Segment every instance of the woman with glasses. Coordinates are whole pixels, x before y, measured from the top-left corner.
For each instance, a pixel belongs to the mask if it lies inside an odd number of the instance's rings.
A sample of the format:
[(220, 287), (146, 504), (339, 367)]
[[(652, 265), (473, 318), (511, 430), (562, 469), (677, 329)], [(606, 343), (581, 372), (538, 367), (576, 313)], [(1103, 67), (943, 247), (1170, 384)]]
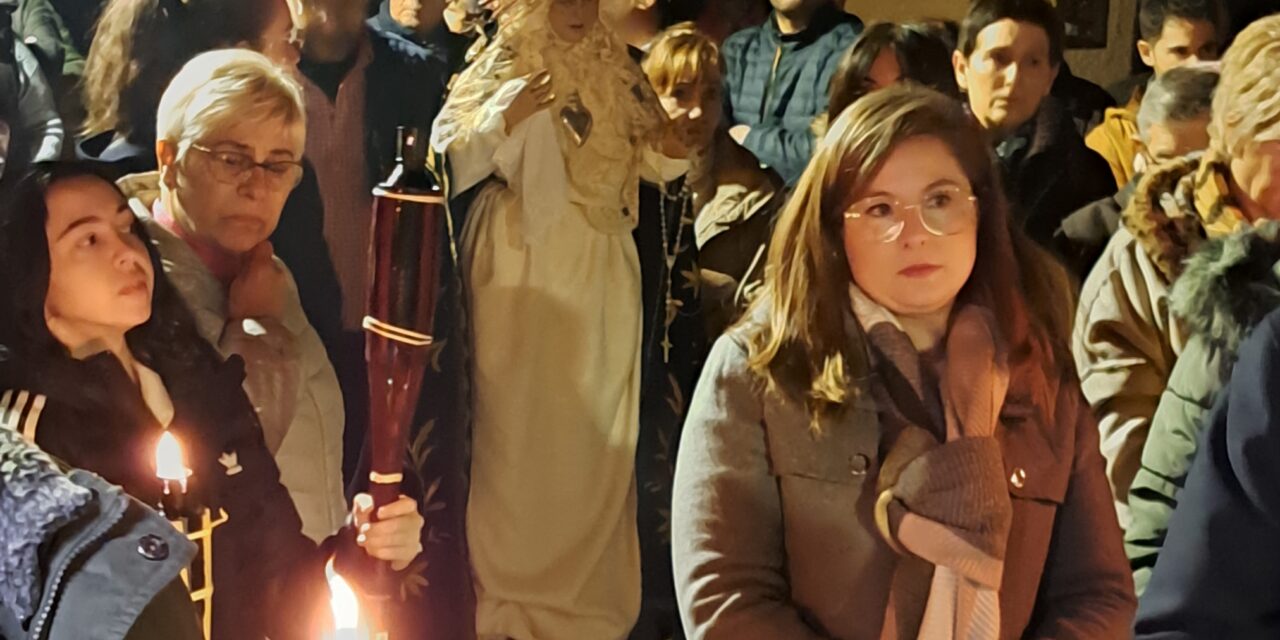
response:
[[(325, 564), (333, 556), (345, 571), (363, 552), (402, 570), (418, 555), (423, 520), (408, 497), (380, 508), (373, 523), (369, 507), (352, 507), (352, 523), (317, 544), (302, 534), (302, 522), (268, 448), (258, 413), (243, 391), (244, 366), (239, 356), (224, 358), (200, 333), (203, 329), (165, 274), (173, 258), (162, 258), (147, 229), (163, 230), (135, 216), (122, 192), (94, 165), (40, 162), (8, 191), (0, 215), (0, 350), (0, 431), (11, 429), (65, 464), (96, 474), (117, 487), (102, 487), (104, 510), (88, 504), (80, 515), (100, 513), (100, 526), (66, 529), (46, 546), (74, 542), (50, 567), (43, 589), (60, 598), (52, 608), (13, 607), (10, 575), (5, 572), (5, 604), (24, 637), (76, 637), (181, 638), (196, 625), (191, 609), (169, 598), (141, 609), (168, 579), (151, 571), (160, 563), (190, 564), (194, 547), (157, 529), (149, 533), (131, 528), (141, 513), (123, 513), (109, 504), (120, 489), (147, 506), (161, 504), (162, 484), (156, 475), (157, 442), (163, 432), (177, 434), (192, 474), (184, 489), (189, 501), (228, 516), (212, 536), (212, 640), (314, 640), (330, 625)], [(27, 548), (17, 533), (46, 504), (27, 491), (25, 501), (0, 501), (0, 536), (12, 556)], [(103, 597), (128, 595), (113, 608), (78, 607), (92, 589)], [(83, 560), (103, 549), (112, 555), (109, 569)], [(107, 530), (133, 532), (131, 540), (108, 541)]]
[(1016, 258), (1025, 239), (1009, 231), (1007, 209), (981, 132), (957, 102), (929, 89), (897, 84), (862, 98), (835, 120), (780, 218), (770, 249), (764, 289), (744, 320), (716, 343), (692, 401), (677, 462), (672, 533), (677, 590), (685, 629), (692, 638), (1121, 638), (1127, 634), (1135, 605), (1093, 422), (1061, 347), (1027, 299), (1028, 266)]
[(278, 224), (285, 201), (300, 178), (305, 132), (305, 114), (300, 89), (287, 73), (260, 54), (237, 48), (198, 55), (177, 74), (161, 99), (158, 116), (157, 172), (127, 176), (120, 183), (155, 241), (166, 266), (166, 273), (196, 317), (201, 335), (226, 355), (237, 354), (246, 361), (246, 390), (260, 417), (266, 442), (281, 471), (281, 477), (302, 517), (304, 534), (318, 542), (338, 529), (345, 515), (342, 472), (344, 409), (336, 375), (318, 335), (306, 319), (289, 269), (275, 257), (269, 237)]

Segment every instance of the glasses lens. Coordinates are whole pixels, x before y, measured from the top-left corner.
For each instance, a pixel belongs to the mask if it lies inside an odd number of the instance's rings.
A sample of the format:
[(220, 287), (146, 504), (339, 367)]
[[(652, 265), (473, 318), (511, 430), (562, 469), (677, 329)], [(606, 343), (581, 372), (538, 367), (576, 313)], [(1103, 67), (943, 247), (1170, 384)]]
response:
[(925, 227), (936, 235), (949, 235), (962, 232), (972, 224), (975, 211), (973, 197), (959, 188), (946, 188), (930, 192), (921, 203), (921, 218)]
[(206, 153), (212, 173), (216, 179), (224, 183), (235, 184), (241, 181), (246, 173), (253, 165), (252, 160), (242, 154), (231, 152), (213, 152)]
[(278, 163), (269, 163), (264, 166), (265, 174), (268, 186), (277, 190), (292, 189), (300, 182), (302, 175), (302, 169), (299, 165), (289, 162), (282, 162)]
[(846, 216), (859, 230), (879, 242), (892, 242), (897, 236), (903, 227), (899, 203), (887, 198), (876, 197), (857, 202), (849, 211)]

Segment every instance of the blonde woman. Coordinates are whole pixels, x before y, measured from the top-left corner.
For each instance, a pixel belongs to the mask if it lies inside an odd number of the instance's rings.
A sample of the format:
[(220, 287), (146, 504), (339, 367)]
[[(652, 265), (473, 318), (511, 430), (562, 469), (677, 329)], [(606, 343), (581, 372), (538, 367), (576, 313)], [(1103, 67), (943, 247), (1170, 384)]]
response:
[(691, 638), (1122, 638), (1128, 633), (1135, 602), (1099, 455), (1095, 426), (1062, 353), (1054, 352), (1049, 330), (1025, 300), (1019, 273), (1041, 267), (1015, 259), (1020, 238), (1011, 237), (995, 168), (980, 131), (957, 102), (929, 89), (898, 85), (868, 94), (836, 119), (782, 214), (771, 244), (763, 292), (746, 319), (717, 342), (695, 394), (678, 457), (673, 518), (674, 565), (684, 627)]
[(290, 271), (275, 256), (268, 238), (277, 225), (286, 198), (300, 179), (306, 118), (299, 88), (286, 72), (261, 55), (245, 50), (225, 50), (199, 55), (176, 76), (162, 98), (157, 119), (157, 156), (160, 172), (125, 177), (121, 183), (158, 246), (169, 277), (195, 315), (201, 335), (225, 354), (244, 358), (247, 376), (245, 387), (261, 421), (266, 442), (281, 471), (281, 478), (302, 517), (304, 534), (316, 541), (323, 540), (339, 528), (346, 514), (342, 477), (343, 402), (336, 376), (319, 337), (306, 319)]
[(722, 120), (722, 91), (724, 68), (717, 44), (691, 23), (679, 23), (661, 32), (649, 49), (641, 65), (665, 112), (680, 132), (690, 152), (690, 166), (683, 193), (691, 198), (702, 308), (710, 338), (715, 339), (740, 313), (750, 290), (757, 284), (763, 265), (762, 255), (780, 202), (781, 181), (773, 173), (761, 168), (754, 155), (732, 140)]

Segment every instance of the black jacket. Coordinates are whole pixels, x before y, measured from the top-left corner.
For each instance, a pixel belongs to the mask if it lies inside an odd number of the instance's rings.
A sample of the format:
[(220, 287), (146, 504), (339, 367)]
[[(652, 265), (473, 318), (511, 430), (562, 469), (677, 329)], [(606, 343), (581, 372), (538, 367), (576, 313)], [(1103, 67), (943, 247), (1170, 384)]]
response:
[[(343, 300), (339, 281), (324, 234), (325, 209), (315, 172), (308, 167), (301, 182), (290, 196), (275, 232), (270, 236), (277, 255), (292, 270), (307, 318), (320, 336), (339, 375), (347, 407), (348, 438), (345, 443), (346, 450), (358, 453), (367, 415), (363, 400), (368, 395), (363, 375), (363, 337), (342, 331)], [(373, 60), (365, 67), (366, 83), (365, 127), (362, 136), (365, 142), (367, 188), (372, 189), (386, 174), (394, 160), (397, 125), (417, 127), (426, 136), (442, 102), (448, 74), (442, 57), (398, 35), (366, 25), (366, 35), (372, 48)], [(342, 63), (319, 65), (303, 62), (298, 69), (324, 91), (332, 91), (347, 72)], [(345, 470), (352, 471), (354, 456), (344, 461)]]
[[(373, 60), (366, 68), (365, 151), (367, 160), (366, 179), (370, 190), (384, 177), (394, 159), (396, 126), (401, 125), (418, 127), (424, 135), (428, 132), (441, 103), (448, 74), (445, 60), (441, 52), (426, 49), (397, 34), (375, 28), (372, 19), (366, 29), (373, 52)], [(293, 272), (306, 315), (332, 356), (342, 349), (341, 289), (324, 235), (324, 207), (315, 173), (307, 161), (302, 180), (290, 195), (276, 230), (271, 237), (276, 254)], [(303, 74), (316, 69), (304, 63), (299, 66)]]
[(1051, 89), (1051, 95), (1061, 103), (1072, 119), (1080, 136), (1084, 136), (1102, 121), (1106, 109), (1116, 106), (1116, 102), (1106, 90), (1094, 83), (1074, 75), (1067, 63), (1063, 61)]
[[(312, 620), (308, 607), (328, 604), (322, 566), (339, 539), (328, 540), (323, 551), (301, 533), (301, 522), (264, 442), (254, 409), (242, 389), (243, 363), (236, 357), (212, 367), (193, 367), (181, 377), (161, 373), (176, 413), (170, 428), (181, 439), (192, 471), (191, 498), (227, 513), (230, 519), (214, 531), (213, 639), (309, 638), (299, 620)], [(104, 353), (79, 362), (59, 358), (28, 367), (38, 373), (24, 376), (21, 363), (7, 363), (0, 375), (4, 388), (25, 391), (33, 407), (37, 393), (44, 400), (35, 428), (35, 441), (43, 449), (71, 465), (95, 472), (146, 504), (159, 504), (161, 485), (154, 475), (154, 451), (161, 428), (115, 356)]]
[(1136, 638), (1168, 640), (1227, 638), (1244, 640), (1280, 637), (1280, 544), (1280, 439), (1280, 397), (1274, 390), (1280, 379), (1280, 311), (1272, 311), (1242, 345), (1226, 394), (1221, 394), (1209, 416), (1206, 431), (1172, 517), (1162, 551), (1140, 603), (1135, 628)]
[(1083, 281), (1102, 254), (1110, 240), (1119, 227), (1122, 212), (1132, 198), (1138, 179), (1137, 176), (1119, 192), (1090, 203), (1066, 217), (1054, 236), (1054, 250), (1074, 274)]
[(1068, 215), (1089, 203), (1115, 192), (1114, 179), (1105, 160), (1086, 147), (1070, 116), (1054, 98), (1047, 98), (1033, 119), (996, 147), (1013, 218), (1031, 238), (1043, 246), (1051, 248), (1054, 233)]
[(424, 48), (432, 55), (445, 61), (447, 68), (452, 72), (459, 70), (464, 62), (465, 54), (473, 40), (468, 36), (451, 32), (443, 21), (424, 35), (400, 25), (390, 14), (389, 0), (383, 0), (380, 4), (379, 11), (366, 22), (374, 30), (408, 40)]

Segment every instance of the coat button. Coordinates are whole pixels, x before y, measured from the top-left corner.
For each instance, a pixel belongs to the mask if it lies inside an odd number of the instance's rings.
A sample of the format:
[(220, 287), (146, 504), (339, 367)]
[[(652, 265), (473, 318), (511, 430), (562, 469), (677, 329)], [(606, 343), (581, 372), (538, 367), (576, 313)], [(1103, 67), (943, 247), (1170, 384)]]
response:
[(1010, 477), (1010, 481), (1013, 486), (1020, 489), (1024, 487), (1027, 475), (1025, 470), (1020, 467), (1016, 467), (1013, 471)]
[(870, 466), (870, 460), (865, 454), (856, 454), (850, 458), (850, 471), (852, 476), (860, 476), (866, 474)]
[(169, 555), (169, 545), (163, 539), (151, 533), (140, 538), (137, 550), (140, 555), (149, 560), (156, 561), (161, 561), (166, 559)]

